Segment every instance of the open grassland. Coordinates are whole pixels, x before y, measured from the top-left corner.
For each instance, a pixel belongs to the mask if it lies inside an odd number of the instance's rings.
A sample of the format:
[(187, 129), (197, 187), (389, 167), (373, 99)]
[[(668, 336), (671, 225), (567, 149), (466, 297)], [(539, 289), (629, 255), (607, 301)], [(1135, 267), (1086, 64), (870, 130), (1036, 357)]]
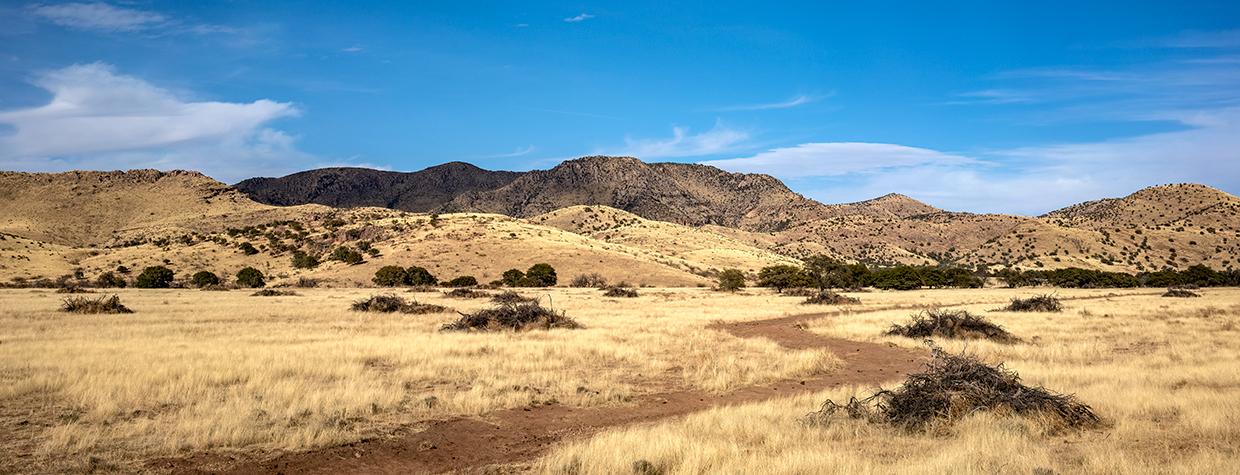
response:
[[(584, 329), (491, 334), (440, 332), (438, 327), (459, 317), (454, 313), (420, 315), (363, 313), (349, 310), (351, 302), (383, 291), (372, 289), (297, 289), (298, 296), (250, 297), (252, 291), (124, 290), (117, 292), (133, 315), (78, 315), (56, 311), (65, 295), (42, 289), (0, 290), (0, 424), (9, 432), (0, 439), (0, 471), (58, 472), (104, 468), (127, 471), (142, 467), (142, 459), (205, 451), (257, 454), (335, 445), (436, 419), (542, 404), (578, 406), (621, 405), (641, 394), (693, 388), (716, 393), (768, 381), (829, 373), (840, 361), (825, 350), (790, 351), (763, 339), (740, 339), (707, 327), (711, 322), (768, 318), (812, 310), (798, 306), (799, 299), (753, 291), (754, 295), (717, 293), (699, 289), (642, 289), (640, 298), (608, 299), (597, 289), (531, 289), (525, 292), (582, 323)], [(487, 299), (452, 299), (438, 292), (398, 293), (404, 297), (470, 312), (490, 305)]]
[[(1109, 426), (1099, 430), (1060, 432), (1041, 422), (986, 413), (970, 416), (957, 425), (917, 434), (842, 418), (824, 427), (803, 425), (799, 420), (829, 398), (842, 402), (854, 395), (869, 395), (875, 387), (852, 387), (734, 407), (724, 407), (657, 424), (617, 429), (561, 446), (540, 461), (534, 468), (550, 473), (619, 473), (646, 467), (666, 473), (1229, 473), (1240, 465), (1240, 315), (1240, 289), (1206, 289), (1200, 299), (1165, 299), (1150, 291), (1075, 290), (1058, 292), (1066, 308), (1062, 313), (1018, 313), (998, 311), (1014, 295), (1026, 296), (1035, 292), (990, 289), (858, 294), (870, 308), (933, 304), (965, 309), (998, 323), (1025, 342), (1007, 345), (980, 341), (937, 340), (951, 352), (968, 351), (1019, 372), (1026, 383), (1076, 395), (1105, 418)], [(921, 343), (907, 338), (881, 336), (892, 323), (906, 323), (912, 310), (901, 308), (818, 319), (808, 326), (810, 331), (833, 336), (913, 347)]]

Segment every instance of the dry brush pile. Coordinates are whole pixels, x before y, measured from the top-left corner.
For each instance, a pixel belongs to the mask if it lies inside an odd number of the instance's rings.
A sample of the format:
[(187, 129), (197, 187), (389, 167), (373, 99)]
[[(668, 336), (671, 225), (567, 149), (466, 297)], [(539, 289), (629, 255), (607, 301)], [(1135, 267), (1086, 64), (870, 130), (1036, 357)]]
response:
[(287, 296), (298, 296), (299, 294), (294, 291), (289, 290), (271, 289), (263, 289), (251, 294), (251, 296), (262, 297)]
[(894, 324), (885, 333), (886, 335), (920, 338), (984, 339), (1002, 343), (1011, 343), (1020, 342), (1018, 338), (999, 326), (982, 317), (963, 310), (929, 309), (913, 315), (910, 322), (904, 325)]
[(827, 290), (812, 295), (801, 303), (811, 305), (845, 305), (860, 304), (860, 299)]
[(458, 288), (445, 292), (446, 297), (469, 299), (490, 297), (489, 293), (469, 288)]
[(603, 294), (604, 297), (621, 298), (635, 298), (639, 296), (638, 290), (632, 288), (619, 286), (613, 286), (607, 288)]
[(524, 296), (517, 292), (510, 290), (509, 290), (493, 295), (491, 299), (492, 302), (500, 304), (516, 304), (523, 303), (534, 302), (538, 299)]
[(1201, 297), (1200, 294), (1187, 289), (1179, 288), (1169, 288), (1166, 292), (1161, 295), (1162, 297), (1179, 298), (1188, 298)]
[(377, 295), (364, 299), (356, 301), (352, 304), (352, 310), (357, 311), (388, 313), (397, 312), (411, 314), (421, 314), (442, 313), (451, 310), (446, 307), (437, 305), (420, 303), (414, 300), (406, 300), (398, 296), (390, 295)]
[(1013, 298), (1008, 305), (1001, 310), (1016, 312), (1059, 312), (1063, 310), (1063, 306), (1059, 299), (1050, 294), (1044, 294), (1026, 298)]
[(838, 415), (912, 431), (922, 431), (951, 424), (977, 411), (1038, 418), (1048, 424), (1052, 430), (1092, 428), (1102, 426), (1102, 420), (1091, 407), (1072, 396), (1051, 391), (1041, 387), (1031, 387), (1022, 383), (1019, 375), (1000, 364), (996, 366), (987, 365), (975, 357), (964, 354), (950, 354), (928, 342), (933, 357), (924, 371), (909, 375), (901, 387), (893, 390), (882, 390), (862, 399), (854, 397), (843, 405), (828, 399), (818, 411), (808, 414), (804, 421), (812, 425), (827, 424)]
[(122, 314), (133, 313), (133, 311), (122, 304), (118, 295), (112, 295), (110, 296), (101, 296), (97, 298), (79, 297), (72, 297), (64, 299), (61, 307), (61, 311), (73, 313), (92, 314)]
[(538, 329), (548, 330), (558, 328), (574, 329), (581, 328), (581, 325), (561, 312), (546, 308), (535, 302), (528, 303), (504, 304), (470, 314), (461, 313), (461, 317), (458, 321), (442, 326), (441, 331), (494, 331), (507, 330), (518, 331)]

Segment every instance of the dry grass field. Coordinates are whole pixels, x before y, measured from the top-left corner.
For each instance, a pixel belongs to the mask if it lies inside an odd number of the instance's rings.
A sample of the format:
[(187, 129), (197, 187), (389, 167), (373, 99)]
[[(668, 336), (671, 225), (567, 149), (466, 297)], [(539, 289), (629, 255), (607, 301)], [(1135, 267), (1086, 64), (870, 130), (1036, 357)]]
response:
[[(496, 333), (442, 333), (437, 328), (457, 317), (454, 313), (423, 315), (358, 313), (348, 309), (352, 301), (382, 292), (374, 289), (297, 289), (298, 296), (251, 297), (249, 291), (123, 290), (118, 293), (133, 315), (77, 315), (56, 311), (63, 296), (44, 289), (0, 290), (0, 443), (0, 472), (159, 471), (149, 460), (203, 453), (254, 459), (420, 430), (427, 421), (486, 416), (501, 410), (545, 406), (626, 408), (643, 402), (645, 396), (686, 389), (724, 395), (746, 387), (849, 371), (842, 359), (821, 349), (792, 350), (762, 338), (740, 338), (710, 327), (714, 322), (751, 321), (842, 309), (798, 304), (802, 300), (758, 288), (731, 295), (702, 289), (642, 289), (638, 299), (605, 298), (596, 289), (529, 289), (525, 291), (582, 323), (585, 329)], [(555, 473), (629, 473), (640, 460), (665, 473), (865, 473), (873, 472), (1036, 473), (1222, 472), (1240, 464), (1240, 346), (1240, 289), (1204, 289), (1199, 299), (1160, 298), (1154, 290), (1060, 290), (1066, 309), (1060, 313), (997, 312), (1014, 295), (1033, 295), (1037, 290), (978, 289), (856, 293), (863, 303), (809, 322), (806, 330), (824, 335), (917, 348), (918, 340), (880, 336), (891, 323), (903, 323), (915, 310), (931, 306), (962, 308), (985, 315), (1025, 341), (1010, 345), (940, 340), (951, 351), (967, 350), (1019, 372), (1028, 383), (1078, 395), (1109, 422), (1104, 429), (1056, 433), (1038, 422), (983, 413), (929, 434), (911, 434), (846, 419), (822, 428), (797, 422), (825, 400), (872, 392), (873, 385), (788, 395), (568, 438), (538, 460), (517, 460), (513, 468)], [(484, 299), (454, 299), (437, 292), (397, 294), (467, 312), (491, 305)]]

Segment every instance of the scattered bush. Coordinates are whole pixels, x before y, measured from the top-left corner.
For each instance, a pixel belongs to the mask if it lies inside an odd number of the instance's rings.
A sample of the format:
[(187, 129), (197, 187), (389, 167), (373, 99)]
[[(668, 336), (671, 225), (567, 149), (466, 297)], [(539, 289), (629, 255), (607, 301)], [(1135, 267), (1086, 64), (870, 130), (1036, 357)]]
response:
[(758, 274), (757, 286), (775, 288), (778, 292), (782, 293), (784, 289), (791, 288), (814, 286), (815, 284), (801, 267), (790, 265), (776, 265), (762, 268)]
[(377, 295), (364, 299), (356, 301), (351, 306), (352, 310), (357, 311), (389, 313), (398, 312), (412, 314), (422, 314), (439, 313), (449, 311), (446, 307), (436, 305), (419, 303), (413, 300), (406, 300), (398, 296), (387, 294), (389, 295)]
[(134, 281), (134, 287), (139, 288), (168, 288), (172, 282), (175, 274), (169, 269), (163, 266), (151, 266), (144, 269)]
[(603, 296), (617, 298), (635, 298), (639, 296), (638, 291), (632, 288), (615, 286), (606, 289)]
[(521, 282), (521, 286), (528, 287), (548, 287), (556, 285), (557, 281), (557, 275), (555, 269), (548, 264), (543, 263), (539, 263), (530, 267), (525, 273), (525, 275)]
[(213, 285), (217, 285), (221, 282), (216, 274), (208, 271), (200, 271), (191, 276), (191, 284), (200, 288)]
[(445, 293), (446, 296), (454, 298), (464, 298), (469, 299), (486, 297), (490, 295), (489, 293), (467, 288), (457, 288)]
[(1193, 291), (1181, 288), (1171, 288), (1161, 295), (1162, 297), (1181, 298), (1186, 298), (1201, 297), (1201, 295)]
[(413, 286), (430, 286), (438, 284), (438, 279), (434, 276), (425, 268), (418, 266), (411, 266), (406, 271), (408, 277), (407, 284)]
[(290, 290), (268, 289), (263, 289), (251, 294), (251, 296), (262, 297), (287, 296), (299, 296), (296, 292)]
[(811, 296), (802, 302), (802, 304), (827, 305), (847, 305), (860, 304), (860, 300), (856, 298), (848, 296), (828, 290), (824, 290)]
[(1013, 298), (1008, 306), (1003, 308), (1002, 310), (1017, 312), (1059, 312), (1063, 310), (1063, 306), (1059, 299), (1049, 294), (1043, 294), (1023, 299), (1019, 298)]
[(467, 287), (474, 286), (478, 285), (476, 278), (472, 276), (461, 276), (450, 280), (446, 284), (446, 286), (451, 287)]
[(607, 281), (601, 274), (595, 273), (577, 275), (571, 280), (569, 284), (570, 287), (583, 288), (603, 288), (607, 286)]
[(910, 323), (906, 325), (894, 325), (884, 334), (888, 335), (915, 338), (928, 338), (937, 337), (959, 339), (986, 339), (1002, 343), (1012, 343), (1020, 341), (1015, 336), (984, 318), (962, 310), (931, 309), (913, 315)]
[(926, 431), (941, 425), (949, 425), (976, 412), (993, 412), (1036, 418), (1052, 423), (1052, 429), (1100, 427), (1103, 420), (1088, 406), (1072, 396), (1053, 392), (1041, 387), (1032, 387), (1022, 384), (1018, 374), (1000, 365), (990, 366), (971, 356), (949, 354), (932, 345), (932, 359), (922, 372), (910, 374), (900, 388), (893, 390), (881, 390), (863, 399), (852, 398), (844, 405), (827, 400), (820, 410), (808, 415), (804, 422), (814, 425), (827, 425), (838, 412), (852, 419), (862, 419), (870, 423), (883, 424), (910, 431)]
[(537, 303), (523, 303), (521, 304), (505, 304), (493, 308), (481, 310), (472, 314), (463, 314), (458, 321), (442, 326), (441, 331), (462, 331), (479, 330), (486, 331), (509, 330), (518, 331), (522, 330), (564, 328), (571, 329), (582, 328), (579, 324), (561, 312), (556, 312), (541, 306)]
[(298, 250), (293, 252), (292, 259), (292, 264), (294, 268), (303, 269), (311, 269), (316, 267), (321, 263), (318, 257), (309, 254), (303, 251)]
[(517, 269), (509, 269), (502, 273), (501, 279), (500, 279), (503, 285), (513, 287), (520, 286), (525, 278), (525, 274), (521, 271)]
[(383, 267), (376, 271), (372, 280), (376, 285), (388, 287), (394, 287), (408, 284), (409, 276), (407, 270), (401, 266), (389, 265)]
[(718, 274), (716, 290), (734, 292), (745, 287), (745, 276), (742, 271), (735, 269), (725, 269)]
[(259, 253), (259, 250), (253, 246), (250, 242), (242, 242), (238, 247), (241, 252), (246, 255), (254, 255)]
[(347, 246), (340, 246), (335, 249), (330, 256), (330, 259), (342, 262), (351, 265), (356, 265), (361, 264), (364, 260), (362, 254), (355, 250)]
[(822, 292), (814, 288), (797, 287), (783, 290), (780, 294), (784, 296), (801, 297), (813, 297)]
[(127, 281), (123, 278), (110, 271), (106, 271), (99, 275), (95, 282), (95, 286), (102, 288), (123, 288), (127, 286)]
[(513, 304), (531, 302), (535, 302), (537, 299), (524, 296), (514, 291), (509, 290), (494, 295), (491, 300), (495, 303), (506, 304)]
[(117, 295), (101, 296), (97, 298), (79, 297), (71, 297), (64, 300), (61, 307), (61, 311), (73, 313), (92, 314), (113, 314), (134, 313), (130, 309), (123, 305)]
[(246, 267), (237, 273), (236, 278), (236, 284), (241, 287), (256, 288), (264, 287), (265, 285), (264, 275), (258, 270), (251, 267)]

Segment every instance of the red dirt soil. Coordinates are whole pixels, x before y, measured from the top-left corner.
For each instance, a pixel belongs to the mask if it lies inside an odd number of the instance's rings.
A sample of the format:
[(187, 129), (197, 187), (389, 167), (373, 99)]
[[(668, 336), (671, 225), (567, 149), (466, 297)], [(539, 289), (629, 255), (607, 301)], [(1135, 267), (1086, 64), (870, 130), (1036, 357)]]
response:
[(639, 396), (630, 405), (584, 408), (550, 405), (497, 411), (480, 418), (466, 417), (429, 422), (425, 430), (310, 451), (283, 454), (261, 461), (244, 460), (238, 461), (219, 455), (203, 454), (186, 458), (158, 460), (149, 468), (176, 473), (222, 473), (245, 474), (270, 473), (327, 474), (350, 473), (410, 473), (481, 472), (485, 467), (533, 461), (561, 440), (588, 436), (609, 428), (679, 416), (715, 407), (756, 402), (844, 385), (874, 385), (898, 379), (920, 368), (925, 356), (923, 352), (881, 344), (829, 338), (802, 329), (803, 322), (842, 313), (823, 314), (819, 313), (748, 322), (718, 323), (709, 326), (743, 338), (767, 338), (788, 349), (826, 348), (846, 363), (834, 373), (804, 380), (786, 380), (771, 384), (748, 387), (721, 394), (689, 390)]

